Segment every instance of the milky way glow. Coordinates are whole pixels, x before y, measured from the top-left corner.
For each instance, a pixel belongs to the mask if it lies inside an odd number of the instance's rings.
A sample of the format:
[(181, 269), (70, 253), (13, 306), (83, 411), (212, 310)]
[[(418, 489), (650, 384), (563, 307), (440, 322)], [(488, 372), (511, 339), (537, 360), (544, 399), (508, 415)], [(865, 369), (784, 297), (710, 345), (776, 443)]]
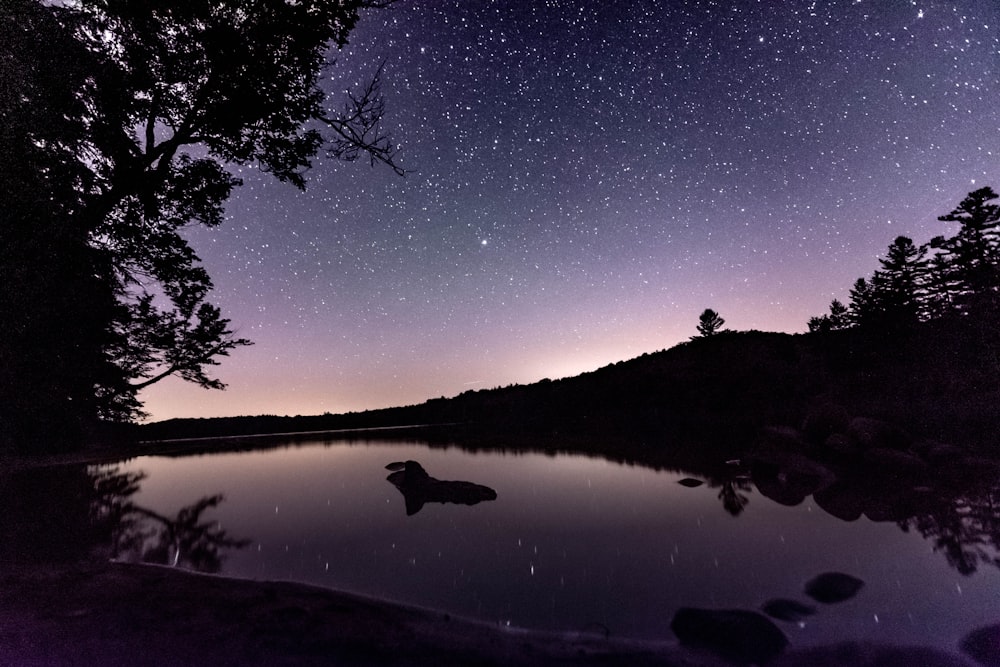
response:
[(248, 168), (220, 229), (190, 231), (189, 238), (215, 282), (214, 300), (254, 346), (237, 350), (218, 370), (229, 390), (212, 393), (178, 381), (162, 382), (141, 394), (153, 418), (250, 414), (317, 414), (407, 404), (468, 390), (570, 375), (673, 345), (694, 334), (699, 312), (711, 306), (735, 329), (804, 331), (808, 319), (877, 267), (877, 258), (899, 234), (921, 243), (956, 229), (937, 220), (977, 186), (999, 187), (1000, 5), (995, 0), (767, 2), (401, 0), (389, 9), (366, 13), (330, 73), (331, 104), (340, 104), (339, 92), (371, 78), (383, 61), (388, 121), (410, 175), (400, 178), (389, 170), (317, 159), (304, 193)]

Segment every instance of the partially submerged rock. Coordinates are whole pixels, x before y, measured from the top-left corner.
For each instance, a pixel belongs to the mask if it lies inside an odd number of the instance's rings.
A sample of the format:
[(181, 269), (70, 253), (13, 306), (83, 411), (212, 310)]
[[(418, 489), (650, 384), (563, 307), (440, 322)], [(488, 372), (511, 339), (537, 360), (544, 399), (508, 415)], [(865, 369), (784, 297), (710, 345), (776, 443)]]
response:
[(889, 423), (876, 419), (857, 417), (850, 421), (847, 430), (847, 435), (863, 449), (880, 448), (906, 450), (911, 443), (911, 439), (904, 431)]
[(678, 481), (678, 484), (689, 488), (693, 488), (698, 487), (705, 483), (701, 480), (690, 478), (685, 478)]
[(853, 576), (837, 572), (828, 572), (817, 576), (806, 584), (805, 593), (816, 601), (826, 604), (830, 604), (842, 602), (854, 597), (864, 585), (863, 581)]
[(839, 481), (826, 488), (816, 492), (813, 497), (818, 506), (832, 516), (847, 522), (858, 520), (865, 510), (867, 500), (857, 487)]
[(691, 608), (681, 608), (676, 613), (671, 624), (671, 629), (682, 644), (708, 650), (728, 660), (739, 663), (764, 664), (778, 656), (789, 643), (782, 631), (761, 613), (745, 610), (714, 610)]
[(963, 652), (974, 659), (981, 665), (988, 667), (1000, 667), (1000, 624), (978, 628), (966, 635), (961, 642), (960, 647)]
[(496, 500), (497, 496), (496, 491), (489, 487), (465, 481), (444, 481), (430, 477), (419, 463), (411, 460), (401, 463), (391, 463), (385, 467), (394, 471), (386, 478), (403, 494), (407, 516), (415, 515), (427, 503), (448, 503), (468, 505), (474, 505), (480, 502)]
[(844, 432), (848, 426), (850, 419), (848, 412), (843, 406), (833, 403), (825, 403), (814, 407), (810, 410), (803, 421), (802, 430), (806, 438), (812, 442), (822, 443), (832, 434)]
[(863, 456), (863, 463), (871, 473), (877, 473), (879, 477), (901, 479), (916, 479), (925, 477), (929, 471), (925, 462), (917, 456), (899, 450), (876, 447), (866, 451)]

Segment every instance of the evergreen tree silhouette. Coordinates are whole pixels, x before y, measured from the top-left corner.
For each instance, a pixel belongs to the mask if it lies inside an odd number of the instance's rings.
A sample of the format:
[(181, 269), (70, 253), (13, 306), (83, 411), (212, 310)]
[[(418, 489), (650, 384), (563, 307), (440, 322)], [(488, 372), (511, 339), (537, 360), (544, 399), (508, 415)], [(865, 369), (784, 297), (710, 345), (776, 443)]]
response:
[(717, 312), (711, 309), (706, 309), (699, 317), (699, 323), (696, 328), (700, 335), (692, 338), (705, 337), (709, 337), (720, 332), (725, 321)]

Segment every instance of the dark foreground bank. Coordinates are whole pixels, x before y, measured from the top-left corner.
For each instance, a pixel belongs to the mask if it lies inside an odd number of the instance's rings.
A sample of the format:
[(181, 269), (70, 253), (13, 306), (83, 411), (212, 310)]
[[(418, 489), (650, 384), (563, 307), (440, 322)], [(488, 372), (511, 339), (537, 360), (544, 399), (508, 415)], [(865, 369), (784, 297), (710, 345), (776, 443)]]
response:
[[(638, 642), (599, 635), (537, 633), (479, 623), (435, 612), (287, 582), (240, 581), (158, 567), (97, 562), (54, 569), (25, 567), (3, 572), (0, 606), (0, 664), (7, 665), (395, 665), (513, 665), (652, 665), (697, 667), (729, 664), (710, 654), (682, 647), (673, 641)], [(783, 667), (849, 665), (855, 666), (910, 665), (934, 667), (975, 665), (960, 655), (927, 648), (844, 644), (823, 648), (788, 652), (768, 664)]]

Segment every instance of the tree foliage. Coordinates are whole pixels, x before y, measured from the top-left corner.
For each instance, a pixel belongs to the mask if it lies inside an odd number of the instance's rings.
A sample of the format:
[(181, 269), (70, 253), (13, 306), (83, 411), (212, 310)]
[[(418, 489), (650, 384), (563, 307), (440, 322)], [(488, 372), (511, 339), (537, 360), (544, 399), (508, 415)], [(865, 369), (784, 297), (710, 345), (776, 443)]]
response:
[[(939, 236), (919, 247), (909, 237), (899, 236), (890, 244), (884, 257), (879, 259), (880, 267), (870, 278), (858, 278), (850, 290), (850, 304), (845, 318), (836, 320), (879, 333), (902, 334), (911, 330), (921, 322), (955, 316), (971, 316), (989, 322), (996, 316), (1000, 302), (1000, 206), (990, 203), (998, 197), (990, 187), (984, 187), (968, 194), (953, 211), (938, 218), (942, 221), (959, 223), (958, 232), (952, 237)], [(809, 319), (809, 331), (835, 330), (831, 303), (831, 314)]]
[(230, 171), (234, 165), (251, 165), (297, 187), (305, 187), (305, 174), (319, 150), (350, 161), (364, 154), (400, 173), (395, 148), (380, 127), (385, 108), (379, 93), (379, 73), (339, 111), (333, 111), (319, 82), (329, 65), (329, 48), (343, 46), (362, 9), (389, 4), (378, 0), (321, 1), (234, 0), (206, 3), (87, 0), (51, 5), (32, 0), (5, 0), (0, 17), (0, 111), (3, 153), (0, 192), (5, 203), (0, 240), (1, 360), (4, 368), (0, 438), (15, 442), (31, 437), (50, 437), (41, 424), (84, 424), (96, 416), (122, 420), (141, 414), (135, 392), (171, 374), (205, 387), (222, 388), (207, 372), (217, 359), (249, 341), (238, 336), (218, 308), (207, 301), (213, 283), (181, 232), (188, 225), (220, 225), (229, 194), (242, 182)]
[(699, 323), (696, 328), (700, 334), (694, 338), (701, 337), (708, 337), (716, 334), (721, 331), (725, 321), (717, 312), (711, 309), (705, 309), (699, 317)]

